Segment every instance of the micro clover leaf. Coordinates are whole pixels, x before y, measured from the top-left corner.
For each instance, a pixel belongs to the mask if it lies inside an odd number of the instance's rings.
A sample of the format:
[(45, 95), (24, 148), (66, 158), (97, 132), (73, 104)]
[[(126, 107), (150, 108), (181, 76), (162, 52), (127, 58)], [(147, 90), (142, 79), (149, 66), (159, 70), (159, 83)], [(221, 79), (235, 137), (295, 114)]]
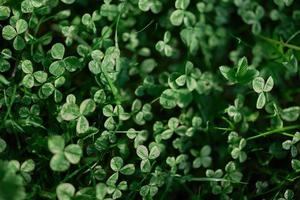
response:
[(252, 82), (252, 86), (255, 92), (259, 94), (256, 105), (256, 108), (259, 109), (263, 108), (266, 103), (266, 93), (271, 91), (274, 85), (274, 82), (272, 77), (271, 76), (267, 79), (266, 83), (265, 80), (261, 77), (256, 77)]
[(52, 58), (60, 60), (64, 57), (65, 49), (64, 45), (60, 43), (57, 43), (53, 45), (51, 49), (51, 54)]
[(283, 109), (280, 111), (280, 115), (282, 119), (288, 122), (292, 122), (297, 120), (299, 117), (300, 111), (300, 107), (298, 106), (294, 106), (287, 108)]
[(82, 20), (81, 20), (84, 25), (89, 29), (91, 29), (95, 34), (97, 30), (93, 19), (91, 15), (87, 13), (82, 16)]
[(0, 153), (1, 153), (6, 149), (7, 145), (5, 141), (5, 139), (4, 141), (1, 137), (0, 140)]
[(150, 154), (147, 148), (143, 145), (139, 145), (136, 150), (138, 157), (142, 159), (140, 166), (142, 172), (150, 172), (151, 170), (151, 165), (150, 160), (153, 160), (160, 156), (160, 149), (156, 146), (155, 146), (150, 149)]
[(26, 44), (25, 45), (25, 40), (20, 36), (18, 35), (22, 34), (27, 31), (28, 27), (28, 25), (26, 21), (22, 19), (18, 19), (16, 23), (16, 27), (14, 28), (13, 26), (9, 25), (5, 26), (2, 30), (2, 35), (5, 40), (10, 40), (14, 39), (13, 44), (14, 49), (18, 50), (18, 51), (23, 49), (24, 48)]
[(171, 117), (173, 118), (170, 118), (168, 122), (168, 126), (169, 128), (161, 133), (161, 138), (165, 140), (170, 139), (175, 131), (176, 131), (179, 125), (179, 120), (177, 118)]
[(240, 59), (239, 60), (237, 66), (233, 67), (235, 68), (230, 68), (226, 66), (221, 66), (219, 69), (222, 75), (228, 80), (233, 83), (236, 83), (245, 84), (251, 81), (258, 75), (258, 71), (254, 69), (250, 68), (249, 68), (247, 59), (248, 58), (244, 57)]
[(186, 11), (187, 8), (190, 3), (190, 0), (176, 0), (175, 4), (176, 10), (171, 13), (170, 19), (171, 23), (175, 26), (180, 26), (183, 22), (187, 25), (192, 24), (195, 22), (195, 17), (193, 13)]
[(33, 69), (32, 62), (29, 60), (23, 60), (21, 63), (21, 67), (23, 72), (26, 74), (23, 78), (22, 82), (24, 86), (28, 88), (32, 88), (34, 85), (34, 75), (31, 73), (33, 73)]
[(176, 104), (177, 98), (177, 94), (171, 89), (166, 89), (161, 95), (159, 100), (161, 105), (166, 109), (171, 109), (175, 107), (176, 107), (177, 103)]
[(226, 110), (226, 111), (230, 117), (232, 117), (235, 123), (236, 123), (240, 122), (243, 118), (244, 116), (243, 109), (244, 97), (241, 95), (240, 95), (235, 99), (234, 104), (235, 105), (230, 105)]
[(96, 103), (101, 104), (105, 103), (106, 99), (106, 95), (104, 90), (103, 89), (99, 89), (101, 90), (96, 91), (94, 95), (93, 99)]
[(193, 161), (193, 168), (200, 168), (202, 165), (205, 168), (209, 167), (211, 165), (212, 161), (211, 157), (209, 156), (211, 152), (211, 147), (207, 145), (204, 145), (199, 152), (195, 150), (191, 150), (192, 155), (197, 158)]
[(66, 147), (65, 146), (65, 141), (63, 137), (61, 136), (55, 135), (57, 136), (52, 136), (48, 138), (48, 147), (50, 151), (54, 154), (50, 161), (50, 166), (53, 171), (58, 171), (60, 172), (65, 171), (70, 167), (70, 163), (75, 164), (79, 162), (82, 155), (82, 151), (79, 145), (75, 144), (71, 144)]
[(158, 51), (162, 54), (168, 57), (172, 56), (173, 52), (173, 48), (168, 44), (170, 41), (171, 37), (171, 34), (168, 30), (164, 35), (164, 39), (157, 42), (155, 47), (157, 51)]
[(294, 198), (294, 192), (292, 190), (288, 189), (284, 192), (283, 198), (279, 198), (278, 200), (293, 200)]
[(126, 181), (121, 181), (117, 186), (118, 177), (119, 177), (118, 173), (115, 173), (111, 175), (106, 182), (107, 186), (107, 192), (108, 194), (112, 194), (112, 198), (115, 199), (120, 198), (122, 195), (122, 191), (120, 190), (127, 190), (127, 188), (128, 186)]
[(265, 12), (262, 6), (258, 5), (255, 10), (256, 11), (249, 10), (244, 12), (242, 15), (243, 20), (248, 24), (252, 25), (252, 30), (253, 34), (259, 34), (261, 31), (261, 26), (260, 21), (264, 15)]
[(0, 20), (4, 20), (8, 18), (10, 16), (11, 10), (9, 7), (5, 6), (2, 6), (1, 4), (0, 9)]
[(289, 6), (293, 4), (294, 0), (273, 0), (275, 4), (276, 4), (281, 8), (285, 6)]
[(62, 183), (58, 185), (56, 189), (56, 194), (58, 199), (61, 200), (71, 200), (75, 194), (75, 189), (73, 185), (69, 183)]
[(131, 109), (134, 116), (133, 117), (134, 121), (139, 125), (143, 125), (148, 121), (152, 119), (153, 115), (151, 111), (152, 107), (151, 104), (148, 104), (142, 105), (141, 101), (138, 99), (137, 99), (132, 103), (132, 107)]
[(162, 8), (162, 3), (158, 0), (139, 0), (138, 4), (139, 8), (140, 9), (145, 12), (150, 10), (154, 13), (156, 14), (160, 12)]
[(225, 173), (224, 178), (228, 179), (234, 182), (240, 182), (242, 178), (243, 174), (237, 169), (236, 164), (232, 161), (230, 161), (225, 167), (226, 175)]
[(180, 76), (175, 80), (178, 85), (181, 86), (186, 85), (189, 91), (193, 91), (197, 86), (197, 80), (196, 80), (201, 73), (198, 69), (195, 69), (193, 63), (189, 61), (187, 61), (185, 67), (185, 74)]
[(298, 150), (296, 145), (297, 145), (300, 140), (300, 133), (298, 132), (297, 131), (294, 135), (292, 140), (287, 140), (282, 143), (282, 145), (283, 149), (288, 150), (290, 150), (292, 157), (296, 157), (298, 153)]
[(120, 121), (124, 121), (129, 119), (130, 117), (129, 113), (126, 113), (121, 105), (116, 105), (113, 109), (113, 106), (109, 104), (109, 105), (104, 106), (102, 111), (103, 111), (104, 116), (108, 117), (105, 122), (104, 125), (108, 130), (113, 130), (115, 128), (116, 124), (114, 117), (118, 117), (119, 122)]
[(57, 77), (62, 75), (65, 71), (65, 66), (66, 68), (65, 62), (62, 60), (58, 60), (60, 61), (55, 61), (51, 64), (49, 68), (49, 72), (53, 75)]
[(28, 173), (33, 171), (35, 168), (35, 162), (31, 159), (29, 159), (25, 161), (21, 164), (20, 169), (20, 171)]
[(71, 144), (67, 146), (64, 150), (64, 154), (68, 161), (72, 164), (77, 164), (80, 160), (82, 155), (82, 151), (80, 146), (76, 144)]
[(113, 171), (114, 170), (116, 172), (120, 172), (125, 175), (131, 175), (135, 172), (135, 168), (133, 164), (128, 164), (124, 166), (123, 163), (124, 165), (123, 159), (120, 157), (115, 157), (111, 159), (110, 165)]
[(154, 185), (150, 184), (146, 185), (145, 185), (141, 187), (140, 191), (140, 195), (145, 198), (149, 197), (150, 195), (150, 199), (151, 198), (156, 195), (158, 191), (158, 187)]
[(64, 104), (62, 108), (60, 113), (62, 118), (67, 121), (70, 121), (77, 120), (76, 131), (80, 134), (85, 133), (89, 128), (89, 123), (85, 116), (93, 112), (95, 112), (94, 111), (96, 107), (95, 102), (91, 99), (86, 99), (80, 104), (80, 108), (75, 102), (68, 102)]
[(9, 25), (6, 26), (4, 26), (4, 28), (2, 30), (2, 35), (5, 40), (10, 40), (14, 39), (17, 35), (17, 33), (15, 29), (13, 29), (15, 28)]
[(294, 171), (298, 172), (300, 169), (300, 160), (296, 159), (292, 159), (291, 161), (291, 165)]

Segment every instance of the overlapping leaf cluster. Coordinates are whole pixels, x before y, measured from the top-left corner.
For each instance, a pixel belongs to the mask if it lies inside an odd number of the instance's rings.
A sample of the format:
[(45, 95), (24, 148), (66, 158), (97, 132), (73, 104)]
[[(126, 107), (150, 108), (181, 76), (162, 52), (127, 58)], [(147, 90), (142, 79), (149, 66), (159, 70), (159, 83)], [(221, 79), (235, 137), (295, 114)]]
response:
[(299, 122), (300, 106), (299, 85), (300, 3), (294, 0), (125, 0), (0, 0), (0, 200), (49, 199), (70, 200), (149, 199), (269, 199), (288, 200), (300, 198), (299, 184), (300, 160), (299, 154), (300, 128)]

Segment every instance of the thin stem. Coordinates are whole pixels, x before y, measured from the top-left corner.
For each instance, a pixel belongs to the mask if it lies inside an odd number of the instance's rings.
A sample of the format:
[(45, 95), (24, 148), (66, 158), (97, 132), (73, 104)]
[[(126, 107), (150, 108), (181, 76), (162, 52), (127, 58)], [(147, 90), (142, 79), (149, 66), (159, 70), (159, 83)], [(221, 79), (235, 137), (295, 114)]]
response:
[(261, 38), (262, 39), (271, 43), (279, 45), (292, 49), (299, 51), (300, 51), (300, 47), (295, 45), (289, 44), (282, 41), (278, 41), (264, 36), (258, 35), (257, 37)]
[(281, 133), (282, 132), (290, 130), (299, 129), (300, 127), (300, 125), (292, 125), (294, 126), (289, 126), (276, 129), (264, 132), (260, 134), (247, 138), (248, 142), (249, 140), (253, 140), (259, 138), (268, 136), (276, 133), (280, 133), (282, 134), (280, 135), (290, 136), (288, 137), (293, 137), (293, 135), (291, 134), (285, 133)]

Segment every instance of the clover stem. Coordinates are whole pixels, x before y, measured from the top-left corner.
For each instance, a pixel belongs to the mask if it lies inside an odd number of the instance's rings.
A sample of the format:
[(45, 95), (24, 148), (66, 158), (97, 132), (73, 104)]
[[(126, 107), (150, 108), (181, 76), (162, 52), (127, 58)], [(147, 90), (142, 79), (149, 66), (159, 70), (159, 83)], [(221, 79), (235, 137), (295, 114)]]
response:
[(291, 134), (285, 133), (281, 133), (282, 132), (290, 130), (299, 129), (300, 127), (300, 125), (293, 125), (291, 126), (290, 126), (279, 128), (273, 130), (267, 131), (257, 135), (247, 138), (246, 140), (253, 140), (258, 138), (265, 137), (269, 135), (275, 134), (276, 133), (280, 133), (282, 134), (280, 135), (290, 136), (288, 137), (293, 137), (293, 135)]
[(262, 39), (271, 43), (281, 45), (285, 47), (299, 51), (300, 51), (300, 47), (295, 45), (286, 43), (287, 42), (279, 41), (275, 40), (261, 35), (256, 36)]

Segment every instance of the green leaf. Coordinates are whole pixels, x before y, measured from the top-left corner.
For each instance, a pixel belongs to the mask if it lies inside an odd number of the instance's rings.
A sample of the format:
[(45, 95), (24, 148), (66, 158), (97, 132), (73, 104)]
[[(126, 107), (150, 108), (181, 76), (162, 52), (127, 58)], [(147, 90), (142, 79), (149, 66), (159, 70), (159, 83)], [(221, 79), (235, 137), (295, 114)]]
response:
[(89, 70), (94, 74), (96, 75), (100, 73), (101, 73), (101, 63), (96, 62), (98, 61), (93, 60), (91, 62), (90, 60), (88, 67), (89, 65)]
[(174, 93), (171, 89), (168, 89), (164, 91), (161, 95), (159, 100), (161, 105), (165, 108), (167, 109), (171, 109), (175, 107), (176, 107), (176, 103), (177, 99)]
[(138, 156), (142, 159), (148, 159), (148, 151), (147, 147), (144, 146), (144, 145), (140, 145), (138, 146), (136, 151)]
[(95, 91), (94, 97), (95, 98), (93, 98), (95, 102), (101, 104), (105, 103), (106, 99), (106, 95), (103, 89), (98, 90), (96, 93)]
[(75, 189), (73, 185), (69, 183), (62, 183), (58, 185), (56, 189), (56, 194), (58, 199), (61, 200), (71, 200), (75, 193)]
[(264, 92), (260, 93), (257, 100), (256, 107), (258, 109), (262, 109), (264, 106), (266, 102), (266, 97), (264, 93), (262, 93)]
[(263, 89), (265, 93), (266, 92), (270, 92), (272, 89), (274, 85), (274, 82), (272, 77), (270, 76), (267, 80), (265, 84)]
[(89, 127), (89, 123), (87, 119), (83, 116), (80, 116), (78, 119), (77, 123), (76, 128), (77, 133), (81, 134), (86, 132), (87, 130), (88, 132)]
[(23, 85), (27, 88), (32, 88), (34, 85), (34, 78), (32, 74), (28, 74), (26, 75), (25, 75), (22, 81)]
[(125, 165), (125, 166), (121, 168), (120, 172), (125, 175), (130, 175), (134, 174), (135, 170), (135, 166), (132, 164), (129, 164)]
[(149, 160), (147, 159), (143, 159), (145, 160), (142, 160), (140, 164), (140, 168), (142, 172), (146, 172), (146, 173), (151, 171), (151, 164)]
[(62, 153), (64, 149), (65, 145), (65, 141), (63, 137), (59, 135), (54, 135), (56, 136), (50, 136), (48, 139), (48, 147), (49, 149), (53, 154)]
[(48, 74), (46, 72), (42, 71), (37, 71), (33, 73), (34, 78), (38, 81), (36, 82), (42, 83), (46, 82), (48, 77)]
[(21, 67), (23, 72), (27, 74), (29, 74), (33, 73), (33, 69), (32, 62), (29, 60), (23, 60), (21, 63)]
[(176, 10), (171, 14), (170, 19), (171, 23), (175, 26), (180, 26), (182, 24), (184, 17), (184, 11), (182, 10)]
[(53, 171), (56, 171), (61, 172), (65, 171), (70, 167), (70, 163), (67, 161), (63, 153), (61, 152), (62, 153), (58, 153), (53, 156), (50, 161), (50, 166)]
[(28, 26), (28, 25), (26, 21), (22, 19), (19, 19), (16, 23), (16, 30), (18, 34), (21, 34), (25, 32), (26, 30), (27, 32)]
[(80, 160), (82, 155), (82, 151), (81, 147), (77, 144), (71, 144), (67, 146), (64, 150), (64, 154), (67, 159), (70, 163), (75, 164), (79, 163)]
[(107, 188), (105, 184), (103, 183), (98, 183), (96, 186), (96, 198), (99, 200), (100, 200), (104, 199), (107, 193)]
[(5, 141), (5, 139), (4, 141), (1, 137), (0, 140), (0, 153), (1, 153), (6, 149), (7, 145)]
[(21, 171), (24, 172), (28, 172), (26, 173), (32, 172), (35, 168), (35, 164), (33, 160), (31, 159), (29, 159), (24, 162), (22, 164), (20, 168)]
[(63, 105), (60, 113), (62, 118), (67, 121), (71, 121), (79, 117), (80, 113), (79, 107), (74, 103), (67, 103)]
[(300, 112), (300, 107), (298, 106), (291, 106), (293, 107), (286, 108), (282, 110), (280, 114), (283, 120), (290, 122), (296, 121), (298, 119)]
[(72, 4), (76, 1), (74, 0), (61, 0), (63, 3), (68, 4)]
[(300, 169), (300, 161), (296, 159), (292, 159), (291, 162), (292, 168), (296, 171), (298, 172)]
[(263, 78), (261, 77), (257, 77), (253, 80), (252, 84), (253, 88), (256, 93), (262, 93), (264, 90), (265, 82)]
[(153, 160), (157, 158), (158, 156), (159, 158), (160, 153), (160, 149), (156, 146), (155, 146), (151, 148), (149, 155), (149, 159)]
[(185, 10), (188, 6), (190, 4), (190, 0), (176, 0), (175, 5), (176, 8), (179, 9)]
[(14, 49), (18, 51), (24, 49), (26, 45), (24, 39), (20, 36), (19, 35), (14, 39), (13, 44)]
[(6, 6), (0, 6), (0, 20), (4, 20), (8, 18), (10, 16), (10, 12), (11, 12), (10, 8)]
[(115, 171), (116, 172), (120, 171), (121, 167), (122, 169), (123, 163), (123, 159), (120, 157), (113, 157), (111, 160), (110, 165), (111, 169)]
[(80, 105), (80, 113), (83, 115), (87, 115), (93, 112), (94, 112), (94, 111), (96, 107), (96, 106), (95, 102), (91, 99), (87, 99), (83, 101)]
[(16, 30), (11, 26), (9, 25), (5, 26), (4, 27), (2, 30), (2, 35), (5, 40), (11, 40), (15, 38), (17, 34)]
[(44, 95), (46, 96), (44, 97), (48, 97), (53, 94), (54, 90), (55, 90), (55, 88), (52, 83), (47, 83), (43, 84), (43, 86), (41, 88), (41, 90), (43, 94)]
[(51, 49), (51, 54), (52, 58), (57, 59), (63, 59), (65, 51), (65, 49), (64, 45), (60, 43), (57, 43), (53, 45)]

